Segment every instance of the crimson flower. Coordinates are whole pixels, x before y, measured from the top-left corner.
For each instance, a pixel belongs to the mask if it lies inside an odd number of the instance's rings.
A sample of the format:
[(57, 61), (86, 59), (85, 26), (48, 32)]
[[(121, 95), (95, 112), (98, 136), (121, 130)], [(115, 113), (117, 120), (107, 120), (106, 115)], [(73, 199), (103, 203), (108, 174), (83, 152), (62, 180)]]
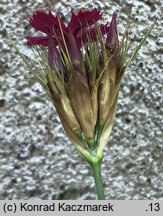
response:
[(113, 14), (110, 24), (99, 24), (98, 21), (103, 17), (99, 10), (94, 9), (90, 11), (84, 11), (80, 10), (77, 14), (71, 11), (71, 18), (67, 26), (59, 16), (54, 16), (49, 10), (48, 14), (40, 11), (35, 12), (29, 21), (32, 27), (46, 35), (40, 36), (30, 36), (26, 37), (28, 46), (40, 45), (39, 49), (34, 49), (34, 53), (36, 52), (36, 59), (30, 59), (20, 52), (18, 48), (14, 45), (16, 50), (27, 66), (34, 74), (36, 79), (42, 86), (50, 98), (54, 105), (64, 128), (69, 138), (79, 151), (85, 158), (92, 168), (99, 200), (100, 199), (105, 199), (101, 177), (101, 164), (103, 157), (103, 152), (104, 148), (108, 142), (115, 118), (116, 109), (119, 91), (122, 78), (126, 69), (133, 60), (153, 28), (156, 22), (154, 22), (131, 56), (127, 56), (131, 44), (128, 40), (128, 33), (129, 23), (119, 43), (117, 28), (116, 17), (116, 13)]
[[(65, 53), (68, 48), (68, 52), (72, 61), (76, 62), (80, 61), (80, 54), (81, 56), (80, 49), (83, 44), (90, 42), (95, 42), (97, 39), (97, 28), (95, 25), (99, 20), (102, 16), (99, 10), (95, 9), (91, 11), (84, 11), (80, 10), (77, 15), (73, 12), (71, 12), (71, 19), (67, 26), (65, 24), (60, 18), (59, 16), (54, 16), (50, 10), (48, 14), (40, 11), (36, 11), (30, 19), (29, 22), (35, 29), (42, 32), (46, 34), (45, 36), (30, 36), (26, 37), (28, 46), (39, 45), (44, 46), (48, 46), (49, 50), (49, 63), (52, 68), (54, 67), (54, 61), (56, 62), (58, 61), (52, 57), (57, 57), (57, 46), (61, 46)], [(101, 34), (104, 35), (108, 33), (109, 29), (108, 24), (100, 24), (99, 27)]]
[[(37, 30), (46, 34), (42, 36), (30, 36), (26, 37), (28, 46), (40, 45), (48, 48), (48, 52), (47, 58), (40, 62), (41, 65), (42, 75), (38, 74), (37, 78), (46, 90), (51, 98), (56, 108), (62, 123), (71, 140), (75, 143), (81, 143), (81, 137), (83, 143), (87, 143), (89, 148), (93, 149), (102, 141), (102, 146), (100, 143), (100, 153), (106, 143), (102, 138), (106, 139), (105, 133), (108, 137), (111, 123), (114, 118), (115, 108), (119, 89), (119, 85), (123, 71), (120, 62), (121, 51), (120, 49), (117, 30), (116, 17), (117, 16), (114, 12), (110, 25), (106, 24), (99, 24), (98, 22), (102, 17), (102, 13), (96, 9), (89, 11), (84, 11), (80, 10), (77, 14), (71, 11), (71, 18), (67, 26), (59, 16), (54, 16), (50, 10), (47, 14), (37, 10), (30, 19), (28, 23)], [(102, 129), (98, 129), (103, 127), (104, 136), (100, 139), (100, 134)], [(106, 131), (104, 127), (106, 124)], [(46, 63), (48, 59), (48, 65)], [(80, 133), (80, 139), (78, 136)]]

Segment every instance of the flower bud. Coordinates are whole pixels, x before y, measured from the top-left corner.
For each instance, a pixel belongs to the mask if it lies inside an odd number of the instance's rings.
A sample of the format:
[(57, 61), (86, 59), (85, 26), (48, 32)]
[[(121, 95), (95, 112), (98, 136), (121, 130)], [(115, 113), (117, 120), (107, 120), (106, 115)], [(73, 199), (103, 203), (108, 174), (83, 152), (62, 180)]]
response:
[(106, 40), (106, 46), (109, 50), (112, 55), (118, 48), (119, 44), (117, 29), (117, 25), (116, 20), (117, 15), (114, 11), (113, 17), (112, 15), (112, 20), (109, 26), (109, 27)]
[(70, 98), (71, 104), (75, 114), (76, 115), (80, 125), (83, 132), (83, 134), (87, 143), (92, 143), (94, 140), (94, 131), (95, 125), (92, 107), (91, 101), (91, 97), (89, 88), (86, 75), (83, 67), (81, 65), (81, 67), (73, 71), (72, 72), (71, 76), (68, 82), (68, 93)]

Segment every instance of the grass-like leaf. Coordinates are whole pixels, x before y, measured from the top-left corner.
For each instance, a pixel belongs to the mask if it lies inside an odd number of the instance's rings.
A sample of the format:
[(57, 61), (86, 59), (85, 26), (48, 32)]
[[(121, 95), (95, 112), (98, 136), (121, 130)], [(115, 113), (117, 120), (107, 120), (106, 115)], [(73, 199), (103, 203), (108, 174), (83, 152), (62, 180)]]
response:
[(138, 52), (144, 43), (151, 32), (154, 27), (156, 23), (157, 19), (156, 18), (153, 24), (152, 24), (147, 32), (143, 38), (140, 43), (136, 48), (134, 52), (129, 59), (125, 67), (126, 69), (128, 67), (135, 58)]
[(12, 41), (10, 37), (7, 38), (14, 48), (16, 52), (21, 58), (29, 70), (33, 71), (33, 65), (28, 59), (27, 61), (27, 57), (22, 53), (21, 52), (20, 50), (13, 41)]

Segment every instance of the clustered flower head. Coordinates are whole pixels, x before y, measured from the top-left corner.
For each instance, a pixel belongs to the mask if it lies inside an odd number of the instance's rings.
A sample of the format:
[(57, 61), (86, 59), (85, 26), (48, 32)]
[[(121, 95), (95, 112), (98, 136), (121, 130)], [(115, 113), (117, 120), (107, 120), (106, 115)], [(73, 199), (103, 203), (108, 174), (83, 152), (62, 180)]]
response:
[(59, 16), (54, 16), (50, 10), (47, 14), (37, 10), (29, 20), (30, 25), (45, 35), (41, 36), (30, 36), (26, 37), (28, 46), (35, 46), (38, 55), (36, 67), (33, 67), (37, 79), (41, 84), (51, 99), (57, 111), (63, 126), (68, 136), (78, 149), (86, 158), (91, 163), (92, 154), (96, 153), (97, 157), (102, 159), (103, 150), (108, 141), (113, 124), (115, 113), (119, 89), (122, 77), (126, 68), (131, 61), (132, 57), (127, 63), (126, 59), (129, 47), (127, 30), (126, 30), (120, 43), (119, 41), (116, 21), (117, 13), (113, 14), (111, 22), (104, 24), (98, 23), (102, 17), (102, 13), (96, 9), (89, 11), (80, 10), (77, 14), (71, 11), (71, 18), (67, 26)]

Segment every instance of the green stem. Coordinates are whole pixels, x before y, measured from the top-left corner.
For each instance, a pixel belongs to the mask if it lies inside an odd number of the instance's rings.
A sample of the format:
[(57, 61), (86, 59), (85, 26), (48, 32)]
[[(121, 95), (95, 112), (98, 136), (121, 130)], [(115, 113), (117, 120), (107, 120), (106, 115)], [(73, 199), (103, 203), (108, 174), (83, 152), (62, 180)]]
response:
[(95, 183), (96, 191), (98, 198), (98, 200), (105, 200), (105, 198), (103, 186), (101, 172), (101, 161), (97, 160), (90, 164), (92, 168), (93, 172), (93, 175)]

